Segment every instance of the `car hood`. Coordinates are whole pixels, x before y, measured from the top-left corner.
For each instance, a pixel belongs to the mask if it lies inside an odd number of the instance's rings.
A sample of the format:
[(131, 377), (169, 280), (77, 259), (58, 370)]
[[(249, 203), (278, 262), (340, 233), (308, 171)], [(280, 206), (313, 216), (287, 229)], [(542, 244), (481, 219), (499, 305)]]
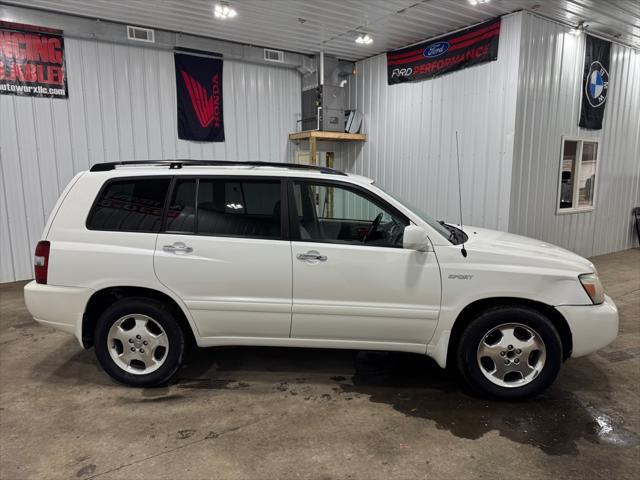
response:
[(471, 256), (471, 252), (476, 252), (487, 260), (499, 263), (566, 270), (570, 270), (578, 274), (595, 272), (595, 267), (590, 261), (568, 250), (543, 241), (527, 237), (494, 230), (464, 225), (463, 229), (469, 238), (465, 245)]

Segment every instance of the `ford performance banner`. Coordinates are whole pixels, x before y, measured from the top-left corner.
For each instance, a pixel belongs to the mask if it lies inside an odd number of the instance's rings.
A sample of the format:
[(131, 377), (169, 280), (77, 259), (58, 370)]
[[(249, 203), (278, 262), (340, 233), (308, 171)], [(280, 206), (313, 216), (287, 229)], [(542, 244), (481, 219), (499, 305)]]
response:
[(598, 130), (602, 128), (602, 124), (609, 83), (609, 67), (611, 43), (588, 35), (586, 37), (585, 59), (583, 81), (581, 87), (582, 97), (581, 112), (579, 126), (585, 128)]
[(182, 139), (213, 142), (224, 142), (222, 75), (223, 61), (215, 58), (179, 53), (175, 53), (175, 64), (177, 99), (178, 136)]
[(388, 85), (427, 79), (482, 63), (497, 60), (500, 28), (501, 22), (499, 18), (474, 27), (416, 45), (387, 53)]
[(0, 94), (8, 94), (41, 97), (68, 98), (68, 94), (65, 70), (64, 45), (62, 31), (47, 28), (0, 21)]

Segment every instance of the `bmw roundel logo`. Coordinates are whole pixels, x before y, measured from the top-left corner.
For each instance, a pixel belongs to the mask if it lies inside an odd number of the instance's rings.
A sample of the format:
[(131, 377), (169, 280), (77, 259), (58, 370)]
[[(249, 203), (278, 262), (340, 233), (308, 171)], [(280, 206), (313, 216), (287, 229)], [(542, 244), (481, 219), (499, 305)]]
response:
[(594, 61), (590, 66), (585, 88), (585, 94), (590, 105), (594, 107), (598, 107), (605, 103), (607, 95), (609, 78), (608, 73), (599, 61)]
[(438, 42), (429, 45), (423, 50), (423, 55), (428, 58), (432, 58), (437, 57), (443, 54), (449, 49), (450, 45), (447, 41), (442, 41)]

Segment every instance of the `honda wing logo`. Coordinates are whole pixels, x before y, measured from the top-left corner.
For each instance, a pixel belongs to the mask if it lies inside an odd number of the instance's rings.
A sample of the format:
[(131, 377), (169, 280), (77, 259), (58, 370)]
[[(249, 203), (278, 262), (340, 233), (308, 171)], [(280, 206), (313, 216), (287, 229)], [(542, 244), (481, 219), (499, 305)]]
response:
[(219, 127), (219, 91), (219, 75), (215, 74), (212, 79), (212, 92), (211, 97), (208, 93), (206, 88), (182, 69), (181, 74), (187, 88), (191, 102), (197, 117), (198, 121), (202, 128), (207, 128), (213, 121), (215, 127)]

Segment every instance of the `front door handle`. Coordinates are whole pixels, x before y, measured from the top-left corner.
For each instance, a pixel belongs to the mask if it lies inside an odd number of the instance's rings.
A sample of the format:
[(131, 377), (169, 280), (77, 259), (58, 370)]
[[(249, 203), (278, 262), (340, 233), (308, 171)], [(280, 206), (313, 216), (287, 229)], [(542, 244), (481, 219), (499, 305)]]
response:
[(189, 253), (193, 251), (193, 248), (188, 246), (182, 242), (176, 242), (171, 245), (164, 245), (163, 248), (164, 251), (172, 253), (181, 254)]
[(324, 255), (321, 255), (317, 250), (311, 250), (306, 253), (297, 254), (296, 258), (301, 261), (314, 262), (322, 262), (326, 261), (328, 257)]

